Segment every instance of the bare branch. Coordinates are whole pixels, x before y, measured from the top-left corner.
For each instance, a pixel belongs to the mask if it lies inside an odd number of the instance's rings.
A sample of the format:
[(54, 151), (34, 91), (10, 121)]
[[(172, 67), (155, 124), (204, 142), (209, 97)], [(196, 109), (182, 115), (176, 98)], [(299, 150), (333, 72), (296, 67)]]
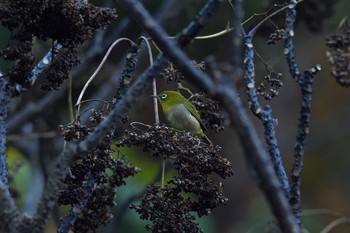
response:
[(10, 98), (9, 93), (7, 88), (6, 90), (7, 81), (3, 78), (1, 77), (2, 75), (0, 74), (0, 180), (5, 186), (8, 190), (8, 174), (6, 160), (6, 147), (7, 125), (7, 120), (8, 116), (7, 109)]

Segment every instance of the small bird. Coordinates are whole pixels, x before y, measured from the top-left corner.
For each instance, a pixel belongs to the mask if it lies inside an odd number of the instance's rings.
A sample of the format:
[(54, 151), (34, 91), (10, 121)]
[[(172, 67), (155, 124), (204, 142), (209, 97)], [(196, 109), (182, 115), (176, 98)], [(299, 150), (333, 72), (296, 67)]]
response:
[(192, 135), (196, 135), (202, 138), (204, 137), (210, 142), (204, 133), (202, 129), (206, 130), (203, 122), (200, 117), (198, 112), (195, 107), (191, 102), (178, 92), (174, 91), (163, 91), (158, 95), (150, 97), (157, 98), (162, 107), (166, 120), (170, 126), (176, 129), (181, 130), (188, 132)]

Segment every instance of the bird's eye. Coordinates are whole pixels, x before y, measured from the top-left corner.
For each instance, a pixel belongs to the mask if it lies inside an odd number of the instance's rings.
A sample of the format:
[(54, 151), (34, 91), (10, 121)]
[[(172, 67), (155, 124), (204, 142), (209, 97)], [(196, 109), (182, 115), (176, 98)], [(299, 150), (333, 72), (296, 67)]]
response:
[(167, 98), (167, 94), (162, 94), (161, 96), (161, 100), (162, 98), (163, 100)]

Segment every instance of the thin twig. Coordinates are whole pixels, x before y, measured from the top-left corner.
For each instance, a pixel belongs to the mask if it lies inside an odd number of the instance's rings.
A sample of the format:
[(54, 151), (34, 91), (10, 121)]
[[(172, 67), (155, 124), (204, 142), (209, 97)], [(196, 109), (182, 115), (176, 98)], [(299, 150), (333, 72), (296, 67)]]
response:
[[(155, 117), (155, 124), (158, 125), (160, 124), (159, 115), (158, 103), (156, 98), (153, 98), (154, 111)], [(162, 158), (161, 173), (161, 188), (164, 188), (165, 182), (165, 165), (166, 161), (165, 158)], [(143, 36), (139, 38), (144, 41), (146, 44), (148, 50), (150, 65), (154, 64), (153, 63), (153, 57), (150, 45), (147, 39)], [(157, 89), (156, 78), (153, 78), (152, 87), (153, 96), (157, 96)]]
[(303, 216), (314, 215), (327, 215), (340, 217), (344, 217), (344, 214), (342, 214), (338, 212), (328, 209), (304, 209), (301, 215)]
[(68, 82), (68, 104), (69, 114), (69, 118), (70, 122), (73, 122), (74, 120), (74, 110), (72, 96), (72, 92), (73, 86), (72, 81), (72, 77), (69, 77)]
[(198, 36), (193, 39), (196, 40), (204, 40), (209, 39), (216, 38), (229, 33), (230, 32), (234, 30), (234, 28), (232, 27), (227, 27), (223, 30), (209, 35), (202, 36)]
[(343, 218), (339, 218), (334, 220), (325, 227), (320, 233), (328, 233), (332, 230), (337, 226), (341, 224), (345, 224), (350, 225), (350, 218), (346, 217), (341, 217)]
[[(154, 64), (153, 63), (153, 57), (151, 47), (146, 37), (142, 36), (141, 35), (140, 40), (141, 40), (145, 42), (147, 49), (147, 53), (148, 51), (150, 65)], [(155, 97), (153, 100), (154, 109), (155, 119), (155, 123), (158, 124), (160, 123), (159, 118), (159, 113), (157, 100)], [(157, 95), (157, 91), (156, 78), (154, 78), (153, 81), (152, 86), (153, 96), (155, 96)]]
[(297, 0), (299, 1), (293, 0), (290, 1), (294, 3), (291, 3), (289, 4), (283, 7), (282, 7), (266, 17), (260, 21), (259, 22), (254, 28), (249, 31), (248, 35), (249, 35), (253, 36), (256, 32), (266, 21), (270, 19), (274, 16), (287, 9), (293, 7), (295, 7), (295, 5), (303, 1), (304, 0)]

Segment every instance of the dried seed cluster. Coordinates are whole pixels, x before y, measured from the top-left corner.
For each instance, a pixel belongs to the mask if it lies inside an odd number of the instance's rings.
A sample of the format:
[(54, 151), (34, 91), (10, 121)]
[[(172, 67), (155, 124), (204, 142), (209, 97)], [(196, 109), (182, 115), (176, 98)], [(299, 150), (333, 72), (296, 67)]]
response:
[(270, 34), (267, 44), (274, 44), (278, 41), (283, 40), (286, 38), (285, 34), (285, 30), (283, 29), (277, 29), (272, 33)]
[[(72, 206), (79, 205), (82, 201), (87, 200), (86, 204), (83, 208), (78, 219), (73, 223), (72, 230), (75, 232), (95, 232), (98, 227), (102, 224), (106, 224), (111, 220), (112, 216), (110, 210), (115, 204), (116, 187), (126, 184), (124, 179), (129, 176), (133, 176), (141, 170), (128, 163), (122, 158), (114, 158), (110, 155), (115, 151), (112, 148), (112, 138), (107, 136), (103, 142), (93, 151), (88, 154), (83, 156), (75, 161), (71, 168), (71, 175), (67, 176), (64, 187), (60, 190), (58, 198), (58, 204), (63, 205), (70, 205)], [(92, 130), (79, 122), (75, 122), (67, 127), (66, 129), (62, 128), (65, 139), (69, 141), (76, 140), (78, 141), (84, 139)], [(96, 110), (92, 110), (92, 114), (90, 118), (90, 122), (98, 123), (103, 119), (102, 114)], [(87, 184), (93, 180), (93, 185), (91, 186), (90, 195), (86, 195)]]
[(218, 132), (224, 129), (224, 118), (219, 106), (218, 102), (213, 100), (203, 93), (197, 93), (195, 94), (189, 98), (189, 100), (196, 108), (200, 114), (201, 119), (202, 119), (206, 126), (211, 128)]
[[(0, 3), (0, 23), (11, 31), (11, 37), (8, 46), (0, 50), (0, 56), (7, 60), (15, 62), (13, 66), (6, 71), (5, 75), (13, 86), (19, 85), (25, 88), (29, 88), (31, 84), (30, 77), (35, 59), (32, 55), (33, 37), (45, 40), (51, 39), (52, 41), (56, 41), (64, 47), (59, 51), (53, 51), (52, 56), (52, 61), (45, 74), (45, 81), (42, 88), (46, 90), (57, 89), (64, 80), (68, 78), (68, 71), (79, 63), (77, 47), (92, 36), (97, 29), (108, 25), (117, 17), (114, 10), (96, 7), (83, 0), (81, 4), (74, 0), (33, 0), (29, 1), (23, 0), (5, 0)], [(14, 88), (14, 95), (18, 94)]]
[[(117, 144), (118, 147), (123, 146), (137, 146), (142, 147), (144, 151), (149, 151), (154, 157), (163, 157), (172, 160), (175, 168), (178, 172), (178, 176), (167, 181), (167, 184), (163, 189), (156, 185), (150, 186), (142, 199), (141, 204), (132, 206), (140, 215), (142, 219), (147, 219), (153, 222), (147, 225), (147, 229), (153, 232), (200, 232), (197, 224), (193, 223), (194, 217), (190, 212), (195, 212), (200, 216), (207, 215), (216, 207), (227, 202), (227, 198), (223, 196), (222, 183), (216, 183), (213, 179), (215, 175), (224, 179), (233, 175), (233, 171), (231, 163), (220, 155), (221, 148), (216, 145), (211, 145), (201, 142), (199, 138), (190, 136), (185, 132), (180, 132), (162, 125), (156, 125), (145, 130), (143, 130), (133, 127), (125, 132), (124, 136)], [(193, 198), (184, 198), (183, 193), (195, 195)]]
[(146, 225), (146, 229), (151, 232), (183, 232), (194, 233), (203, 232), (199, 227), (197, 223), (194, 223), (195, 217), (190, 214), (191, 208), (191, 201), (183, 198), (180, 194), (176, 192), (170, 187), (166, 187), (162, 189), (162, 196), (160, 196), (160, 187), (157, 185), (152, 185), (148, 187), (143, 199), (141, 201), (140, 205), (132, 205), (131, 208), (136, 210), (140, 214), (140, 218), (146, 220), (152, 220), (152, 224)]
[(88, 127), (80, 122), (81, 121), (75, 121), (74, 123), (70, 124), (69, 124), (65, 129), (63, 125), (60, 125), (59, 128), (61, 131), (65, 141), (79, 141), (85, 138), (93, 129)]
[(266, 100), (270, 100), (278, 96), (280, 87), (284, 86), (282, 80), (283, 76), (281, 73), (271, 72), (273, 71), (268, 71), (268, 73), (264, 76), (264, 80), (257, 88), (257, 90), (258, 94), (265, 98)]
[(326, 44), (329, 48), (329, 51), (327, 51), (327, 56), (329, 60), (332, 65), (332, 69), (331, 73), (336, 79), (338, 83), (342, 86), (349, 87), (350, 85), (350, 58), (349, 54), (350, 50), (350, 26), (348, 20), (339, 31), (333, 34), (329, 35), (326, 39)]
[[(173, 63), (169, 62), (168, 61), (168, 66), (159, 74), (168, 82), (180, 82), (184, 80), (185, 78), (183, 74), (179, 71)], [(195, 66), (199, 69), (201, 70), (205, 70), (205, 64), (206, 63), (202, 62), (197, 63), (196, 61), (192, 61)]]

